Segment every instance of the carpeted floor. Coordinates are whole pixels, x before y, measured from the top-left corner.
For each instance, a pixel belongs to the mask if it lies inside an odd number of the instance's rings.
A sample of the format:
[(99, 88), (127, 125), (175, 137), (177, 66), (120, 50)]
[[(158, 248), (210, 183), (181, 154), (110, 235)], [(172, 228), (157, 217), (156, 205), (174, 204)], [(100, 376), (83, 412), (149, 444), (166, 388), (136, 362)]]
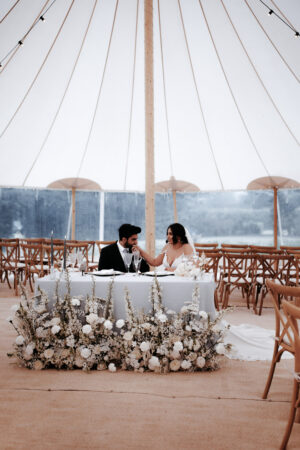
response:
[[(260, 400), (271, 362), (244, 362), (225, 359), (219, 371), (210, 373), (156, 375), (151, 373), (139, 374), (118, 371), (113, 374), (106, 371), (87, 374), (80, 371), (64, 371), (48, 370), (36, 372), (21, 368), (5, 355), (17, 335), (6, 319), (10, 314), (10, 308), (17, 301), (12, 292), (1, 285), (0, 290), (0, 395), (1, 399), (0, 418), (0, 449), (7, 449), (209, 449), (275, 449), (279, 447), (286, 425), (290, 404), (293, 364), (293, 360), (283, 360), (277, 368), (268, 401)], [(265, 308), (260, 318), (244, 307), (244, 301), (237, 296), (232, 300), (238, 307), (225, 317), (231, 324), (250, 323), (272, 329), (274, 324), (273, 312), (270, 307)], [(300, 449), (300, 424), (295, 424), (293, 429), (288, 449)], [(266, 306), (271, 306), (267, 300)]]

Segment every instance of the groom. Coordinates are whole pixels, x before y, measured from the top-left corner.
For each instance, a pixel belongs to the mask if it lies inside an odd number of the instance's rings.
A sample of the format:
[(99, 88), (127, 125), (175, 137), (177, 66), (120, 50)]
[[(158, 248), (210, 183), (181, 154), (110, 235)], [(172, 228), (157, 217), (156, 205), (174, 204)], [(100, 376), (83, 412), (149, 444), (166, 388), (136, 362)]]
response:
[[(119, 229), (119, 241), (105, 247), (101, 250), (99, 262), (98, 266), (98, 270), (107, 269), (112, 269), (123, 272), (127, 272), (127, 268), (126, 268), (123, 256), (125, 252), (131, 251), (133, 245), (137, 245), (138, 241), (138, 235), (141, 231), (141, 228), (130, 224), (122, 224)], [(140, 267), (141, 272), (145, 272), (149, 271), (149, 267), (143, 258)], [(135, 272), (134, 268), (133, 263), (131, 263), (130, 272)]]

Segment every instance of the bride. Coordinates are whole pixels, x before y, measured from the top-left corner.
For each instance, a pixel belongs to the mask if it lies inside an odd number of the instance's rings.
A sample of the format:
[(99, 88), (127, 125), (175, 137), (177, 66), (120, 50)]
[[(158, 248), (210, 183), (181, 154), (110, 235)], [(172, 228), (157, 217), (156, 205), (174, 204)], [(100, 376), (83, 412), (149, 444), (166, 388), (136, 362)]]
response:
[(155, 258), (152, 257), (144, 251), (144, 250), (137, 246), (133, 246), (133, 250), (138, 250), (143, 258), (152, 266), (162, 266), (161, 268), (167, 271), (174, 271), (177, 267), (182, 261), (185, 256), (191, 256), (194, 252), (192, 245), (190, 245), (184, 226), (179, 223), (174, 223), (169, 225), (167, 229), (167, 243), (162, 250), (162, 252)]

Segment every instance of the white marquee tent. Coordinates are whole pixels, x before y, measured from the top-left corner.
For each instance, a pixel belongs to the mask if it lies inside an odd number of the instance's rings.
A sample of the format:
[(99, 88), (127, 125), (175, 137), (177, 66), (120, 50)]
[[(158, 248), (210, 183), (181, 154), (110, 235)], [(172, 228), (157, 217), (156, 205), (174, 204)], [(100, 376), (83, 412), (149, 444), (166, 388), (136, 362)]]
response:
[[(0, 4), (0, 158), (0, 186), (47, 186), (56, 179), (76, 177), (93, 179), (105, 190), (145, 190), (144, 2), (136, 0), (18, 0), (2, 0)], [(154, 60), (154, 127), (155, 183), (174, 177), (193, 183), (202, 190), (243, 189), (254, 179), (274, 175), (300, 180), (300, 108), (300, 37), (295, 37), (295, 32), (300, 29), (300, 1), (294, 0), (153, 0)]]

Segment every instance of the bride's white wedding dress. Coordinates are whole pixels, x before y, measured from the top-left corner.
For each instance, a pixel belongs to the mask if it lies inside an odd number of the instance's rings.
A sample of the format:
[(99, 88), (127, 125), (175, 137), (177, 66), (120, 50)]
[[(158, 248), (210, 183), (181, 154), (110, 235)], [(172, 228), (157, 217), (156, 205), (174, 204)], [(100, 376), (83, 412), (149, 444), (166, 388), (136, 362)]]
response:
[[(229, 343), (232, 344), (232, 351), (226, 356), (229, 358), (247, 361), (272, 360), (274, 345), (274, 337), (275, 335), (274, 330), (267, 329), (257, 326), (249, 324), (232, 325), (230, 323), (230, 327), (226, 334), (224, 340), (225, 344)], [(184, 262), (184, 253), (177, 257), (170, 266), (167, 257), (167, 249), (164, 253), (162, 265), (157, 269), (164, 270), (169, 267), (176, 269), (180, 263)], [(290, 359), (294, 357), (288, 352), (284, 352), (281, 359)], [(228, 322), (222, 319), (221, 327), (225, 328), (228, 324)]]
[(183, 253), (174, 260), (171, 265), (169, 263), (167, 257), (167, 250), (164, 254), (164, 256), (163, 261), (161, 266), (159, 266), (159, 269), (163, 270), (167, 268), (172, 268), (176, 269), (177, 268), (179, 264), (183, 262), (185, 256), (184, 253)]

